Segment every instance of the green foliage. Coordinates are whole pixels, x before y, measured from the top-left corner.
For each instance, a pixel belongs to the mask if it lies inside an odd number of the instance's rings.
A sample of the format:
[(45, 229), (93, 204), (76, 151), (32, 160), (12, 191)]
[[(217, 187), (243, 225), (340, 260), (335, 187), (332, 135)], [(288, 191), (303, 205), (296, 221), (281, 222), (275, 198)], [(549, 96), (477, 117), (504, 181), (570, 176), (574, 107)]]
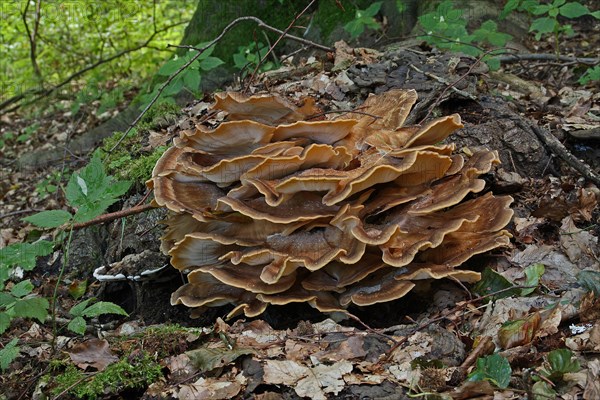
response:
[(558, 349), (552, 351), (546, 356), (546, 360), (543, 367), (538, 372), (539, 375), (533, 375), (533, 380), (536, 381), (532, 387), (533, 399), (537, 400), (539, 399), (554, 398), (558, 398), (558, 391), (564, 387), (564, 374), (578, 372), (581, 368), (578, 360), (574, 358), (572, 352), (568, 349)]
[(514, 296), (526, 296), (534, 292), (538, 285), (541, 277), (545, 271), (543, 264), (537, 263), (529, 266), (524, 270), (525, 276), (525, 281), (522, 286), (534, 286), (531, 288), (527, 288), (517, 289), (519, 288), (509, 289), (516, 285), (491, 268), (485, 268), (482, 274), (481, 280), (473, 287), (473, 291), (481, 296), (493, 293), (498, 293), (489, 298), (494, 300)]
[(4, 370), (7, 369), (11, 362), (19, 355), (20, 349), (17, 345), (18, 341), (18, 338), (13, 338), (8, 344), (3, 347), (5, 348), (0, 349), (0, 370)]
[(280, 64), (275, 61), (265, 61), (265, 56), (267, 55), (269, 48), (259, 41), (258, 43), (251, 43), (245, 46), (241, 46), (238, 48), (238, 52), (233, 55), (233, 62), (236, 69), (243, 70), (245, 75), (250, 70), (254, 69), (260, 64), (259, 72), (263, 72), (278, 68)]
[(12, 320), (16, 318), (34, 318), (43, 323), (48, 315), (49, 302), (44, 298), (31, 294), (34, 288), (32, 283), (28, 279), (15, 284), (8, 290), (4, 290), (0, 292), (0, 334), (4, 333), (8, 328)]
[(369, 28), (375, 30), (381, 29), (381, 25), (375, 20), (375, 16), (379, 11), (383, 2), (379, 1), (380, 2), (373, 2), (370, 6), (363, 10), (357, 9), (355, 12), (355, 18), (344, 26), (344, 29), (350, 34), (352, 39), (354, 39), (361, 35), (364, 32), (365, 28)]
[(62, 374), (55, 372), (49, 378), (49, 384), (55, 386), (50, 390), (54, 396), (66, 391), (76, 398), (89, 399), (105, 398), (110, 394), (117, 394), (125, 390), (143, 388), (154, 382), (162, 376), (162, 368), (148, 353), (144, 352), (138, 357), (125, 357), (119, 361), (110, 365), (104, 370), (89, 377), (73, 365), (68, 365)]
[(44, 178), (36, 184), (36, 191), (41, 197), (45, 197), (51, 194), (55, 194), (61, 181), (62, 175), (60, 171), (52, 171)]
[(128, 314), (119, 306), (110, 302), (98, 302), (91, 305), (87, 305), (94, 299), (87, 299), (77, 304), (70, 309), (69, 313), (72, 318), (67, 327), (70, 330), (81, 335), (85, 333), (86, 324), (85, 317), (89, 318), (107, 314), (114, 314), (127, 316)]
[[(159, 2), (131, 2), (123, 0), (113, 0), (109, 2), (68, 2), (64, 3), (41, 2), (40, 21), (37, 39), (37, 63), (40, 67), (44, 88), (58, 84), (74, 73), (101, 60), (106, 59), (122, 51), (140, 46), (152, 36), (154, 25), (159, 32), (154, 35), (148, 46), (100, 65), (72, 82), (72, 86), (64, 88), (74, 94), (81, 90), (82, 83), (94, 78), (101, 82), (111, 79), (133, 83), (141, 82), (154, 74), (156, 67), (168, 56), (167, 43), (178, 43), (183, 35), (182, 26), (166, 27), (190, 19), (196, 7), (196, 2), (173, 1)], [(3, 97), (8, 98), (30, 89), (40, 89), (42, 84), (36, 75), (30, 59), (30, 46), (21, 14), (24, 10), (24, 2), (20, 1), (3, 2), (0, 26), (3, 43), (10, 43), (10, 50), (0, 57), (0, 68), (3, 72)], [(35, 24), (35, 4), (31, 3), (25, 15), (30, 31)]]
[(600, 81), (600, 65), (596, 65), (596, 66), (587, 69), (587, 71), (579, 78), (578, 82), (583, 85), (593, 81)]
[(476, 367), (469, 375), (467, 380), (471, 381), (477, 381), (488, 380), (496, 386), (503, 389), (508, 387), (512, 371), (511, 367), (507, 359), (498, 354), (495, 354), (481, 358), (477, 358)]
[(91, 78), (81, 90), (77, 91), (75, 98), (71, 105), (71, 112), (74, 116), (79, 112), (82, 106), (87, 105), (95, 101), (99, 101), (99, 107), (96, 114), (100, 115), (109, 110), (114, 108), (124, 101), (124, 95), (125, 87), (121, 86), (117, 87), (112, 90), (109, 90), (102, 85), (102, 81), (100, 81), (96, 78)]
[(32, 270), (35, 266), (36, 258), (41, 256), (45, 256), (51, 253), (53, 249), (53, 243), (45, 240), (41, 240), (34, 243), (16, 243), (0, 249), (0, 289), (4, 288), (5, 281), (13, 274), (15, 267), (19, 267), (26, 271)]
[[(214, 45), (207, 49), (196, 59), (173, 79), (164, 89), (161, 94), (160, 98), (164, 100), (172, 101), (172, 97), (178, 93), (183, 89), (187, 90), (197, 97), (200, 96), (200, 87), (202, 71), (208, 71), (216, 68), (224, 63), (221, 59), (210, 56), (214, 50)], [(159, 70), (157, 74), (163, 77), (168, 77), (176, 73), (194, 58), (197, 54), (197, 50), (191, 49), (183, 56), (175, 55), (172, 59), (166, 62)], [(162, 81), (154, 84), (152, 91), (142, 96), (141, 99), (144, 104), (148, 103), (157, 95), (160, 88), (163, 84)], [(193, 47), (197, 49), (203, 48), (209, 43), (201, 43)]]
[[(439, 4), (435, 11), (423, 15), (418, 18), (420, 25), (427, 34), (418, 38), (424, 40), (429, 44), (438, 48), (455, 52), (459, 52), (478, 57), (484, 54), (481, 46), (503, 47), (513, 36), (498, 31), (496, 22), (489, 20), (485, 21), (479, 28), (470, 33), (467, 31), (467, 21), (462, 17), (463, 10), (454, 8), (453, 4), (450, 0), (446, 0)], [(499, 62), (490, 54), (486, 54), (483, 59), (491, 69), (499, 69)]]

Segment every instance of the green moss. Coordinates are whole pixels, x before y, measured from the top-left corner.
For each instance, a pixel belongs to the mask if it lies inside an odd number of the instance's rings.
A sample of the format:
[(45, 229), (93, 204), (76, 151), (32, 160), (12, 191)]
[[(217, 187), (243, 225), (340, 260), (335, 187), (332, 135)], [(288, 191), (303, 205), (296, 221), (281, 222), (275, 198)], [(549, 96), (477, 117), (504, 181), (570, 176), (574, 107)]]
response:
[(104, 139), (101, 149), (101, 154), (108, 173), (122, 179), (133, 181), (136, 185), (143, 185), (151, 176), (152, 169), (162, 154), (166, 151), (167, 147), (161, 146), (149, 153), (142, 151), (143, 143), (142, 137), (146, 136), (149, 131), (165, 124), (170, 124), (175, 122), (181, 111), (177, 105), (164, 102), (155, 105), (150, 109), (134, 129), (133, 128), (112, 152), (109, 151), (121, 140), (123, 132), (116, 132), (110, 137)]
[(50, 377), (51, 384), (56, 385), (50, 390), (54, 396), (66, 392), (78, 398), (95, 399), (99, 397), (104, 397), (108, 394), (116, 395), (125, 390), (142, 389), (154, 382), (163, 375), (161, 366), (144, 351), (139, 357), (125, 357), (119, 361), (110, 365), (103, 371), (93, 374), (86, 374), (71, 364), (67, 366), (63, 372)]

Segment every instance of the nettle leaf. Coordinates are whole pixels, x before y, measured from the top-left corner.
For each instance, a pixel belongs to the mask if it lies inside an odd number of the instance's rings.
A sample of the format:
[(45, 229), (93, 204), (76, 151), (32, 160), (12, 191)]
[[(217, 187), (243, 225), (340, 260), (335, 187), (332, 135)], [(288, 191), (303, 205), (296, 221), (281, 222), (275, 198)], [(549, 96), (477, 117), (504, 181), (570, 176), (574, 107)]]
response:
[(51, 210), (47, 211), (44, 211), (30, 216), (22, 219), (25, 221), (42, 228), (55, 228), (63, 225), (71, 220), (72, 216), (68, 211), (62, 210)]
[(6, 312), (0, 312), (0, 335), (4, 333), (9, 327), (12, 319)]
[(585, 6), (577, 2), (569, 2), (560, 7), (559, 11), (562, 16), (569, 18), (577, 18), (584, 15), (590, 14), (589, 9)]
[(23, 297), (31, 293), (34, 287), (30, 280), (24, 280), (14, 285), (10, 291), (11, 294), (16, 297), (19, 298)]
[(14, 312), (15, 316), (26, 318), (34, 318), (38, 320), (43, 323), (46, 318), (48, 314), (49, 303), (47, 299), (40, 297), (32, 297), (30, 298), (20, 299), (15, 302), (14, 308)]
[(68, 329), (78, 334), (82, 335), (85, 333), (86, 327), (86, 322), (84, 318), (79, 316), (71, 320), (67, 326)]
[(20, 347), (17, 346), (18, 338), (14, 338), (2, 349), (0, 349), (0, 369), (3, 370), (7, 369), (11, 362), (19, 355), (20, 351)]
[(468, 379), (470, 381), (478, 381), (487, 380), (489, 381), (498, 387), (503, 389), (508, 387), (512, 371), (508, 360), (498, 354), (494, 354), (492, 355), (477, 359), (476, 368), (469, 374)]
[(98, 302), (86, 308), (83, 312), (83, 316), (89, 317), (93, 317), (105, 314), (115, 314), (127, 316), (127, 312), (119, 306), (111, 302)]
[(0, 250), (0, 265), (8, 267), (13, 266), (18, 266), (28, 271), (34, 268), (36, 264), (36, 257), (45, 256), (51, 253), (53, 249), (53, 242), (42, 240), (34, 243), (19, 243), (10, 245)]

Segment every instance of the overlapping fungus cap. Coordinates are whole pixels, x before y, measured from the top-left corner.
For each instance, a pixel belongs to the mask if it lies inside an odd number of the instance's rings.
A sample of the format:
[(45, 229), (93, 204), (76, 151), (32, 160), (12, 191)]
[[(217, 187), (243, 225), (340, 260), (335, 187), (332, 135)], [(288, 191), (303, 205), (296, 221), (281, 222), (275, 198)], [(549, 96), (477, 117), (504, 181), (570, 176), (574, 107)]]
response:
[(478, 178), (500, 162), (496, 151), (478, 151), (468, 158), (454, 153), (455, 145), (440, 143), (462, 125), (457, 114), (437, 119), (422, 126), (402, 126), (416, 100), (416, 91), (394, 90), (367, 99), (358, 112), (319, 120), (309, 118), (320, 111), (310, 99), (301, 108), (275, 95), (245, 97), (237, 93), (218, 94), (213, 109), (226, 112), (225, 121), (213, 129), (200, 125), (193, 130), (183, 132), (156, 165), (149, 185), (155, 189), (155, 202), (171, 211), (162, 245), (175, 268), (188, 273), (188, 282), (173, 293), (171, 303), (190, 306), (198, 316), (206, 307), (234, 304), (231, 316), (244, 312), (249, 317), (262, 313), (269, 304), (281, 305), (304, 301), (324, 312), (343, 310), (351, 304), (365, 306), (400, 298), (412, 289), (416, 280), (450, 277), (469, 282), (479, 280), (479, 273), (457, 268), (470, 257), (509, 244), (510, 234), (503, 229), (512, 217), (510, 196), (472, 195), (484, 190), (484, 181)]

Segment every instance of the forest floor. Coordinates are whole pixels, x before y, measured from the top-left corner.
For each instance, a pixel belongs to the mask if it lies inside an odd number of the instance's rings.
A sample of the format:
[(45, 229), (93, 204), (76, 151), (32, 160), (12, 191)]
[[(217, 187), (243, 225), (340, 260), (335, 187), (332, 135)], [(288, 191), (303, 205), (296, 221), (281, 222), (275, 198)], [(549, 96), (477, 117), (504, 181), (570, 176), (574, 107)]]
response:
[[(366, 308), (352, 308), (345, 319), (324, 315), (304, 304), (270, 308), (260, 318), (223, 320), (231, 307), (212, 308), (198, 319), (191, 319), (185, 306), (170, 306), (170, 294), (183, 282), (179, 273), (168, 266), (145, 281), (97, 279), (102, 276), (136, 268), (157, 269), (169, 262), (159, 251), (163, 210), (154, 210), (76, 231), (63, 286), (59, 286), (57, 333), (51, 323), (19, 318), (2, 336), (2, 346), (18, 336), (22, 353), (0, 376), (1, 399), (49, 398), (312, 399), (404, 398), (455, 399), (482, 398), (600, 398), (600, 280), (599, 211), (600, 190), (544, 145), (526, 125), (541, 126), (564, 143), (565, 149), (598, 174), (600, 166), (600, 138), (591, 136), (600, 126), (600, 93), (594, 88), (580, 86), (569, 63), (524, 61), (505, 65), (502, 72), (476, 71), (474, 58), (443, 55), (417, 45), (373, 52), (339, 47), (335, 59), (305, 59), (262, 76), (250, 91), (268, 90), (298, 101), (311, 96), (324, 111), (357, 108), (369, 93), (380, 93), (395, 87), (416, 89), (420, 99), (438, 99), (416, 110), (415, 122), (430, 112), (461, 113), (466, 127), (451, 138), (462, 152), (484, 145), (498, 149), (503, 162), (499, 170), (487, 177), (489, 189), (514, 196), (515, 217), (508, 228), (512, 236), (511, 247), (471, 259), (467, 266), (483, 274), (483, 280), (474, 287), (447, 280), (427, 282), (400, 300)], [(83, 117), (57, 113), (40, 118), (34, 123), (17, 115), (5, 116), (2, 122), (18, 135), (2, 149), (0, 196), (0, 247), (44, 235), (20, 219), (36, 211), (65, 207), (60, 171), (76, 171), (90, 155), (70, 153), (67, 142), (117, 113), (118, 109), (99, 116), (90, 104)], [(175, 112), (151, 117), (141, 139), (142, 154), (149, 154), (206, 115), (211, 96)], [(129, 313), (128, 317), (106, 315), (88, 320), (84, 336), (66, 330), (76, 292), (118, 304)], [(28, 273), (37, 293), (51, 297), (61, 265), (61, 248), (39, 260), (37, 268)], [(41, 148), (55, 152), (58, 159), (37, 170), (21, 166), (18, 158)], [(141, 180), (135, 183), (127, 200), (112, 207), (110, 211), (124, 210), (144, 202), (147, 191)], [(600, 48), (598, 33), (579, 31), (572, 43), (585, 39), (592, 48)], [(346, 58), (344, 69), (332, 68), (342, 57)], [(578, 56), (576, 44), (562, 50)], [(551, 42), (536, 52), (553, 51)], [(489, 357), (496, 349), (501, 357)], [(468, 98), (448, 85), (472, 96)]]

